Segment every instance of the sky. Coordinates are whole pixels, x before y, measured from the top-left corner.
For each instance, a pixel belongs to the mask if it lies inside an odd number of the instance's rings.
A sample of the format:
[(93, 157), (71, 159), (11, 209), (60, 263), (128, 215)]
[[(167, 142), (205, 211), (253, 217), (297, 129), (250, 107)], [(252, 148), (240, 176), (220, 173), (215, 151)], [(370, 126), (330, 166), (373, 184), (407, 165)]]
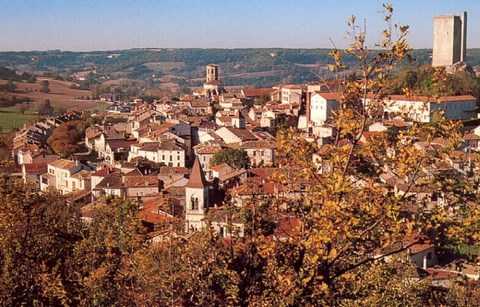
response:
[[(214, 0), (0, 0), (0, 51), (60, 50), (77, 51), (114, 50), (137, 48), (343, 48), (351, 42), (347, 36), (347, 19), (354, 15), (362, 26), (366, 24), (368, 42), (372, 44), (380, 40), (380, 31), (386, 27), (380, 12), (385, 1), (367, 0)], [(407, 39), (412, 48), (432, 48), (433, 17), (437, 15), (454, 14), (467, 10), (467, 48), (480, 48), (480, 0), (390, 0), (394, 8), (393, 23), (410, 26), (410, 33)]]

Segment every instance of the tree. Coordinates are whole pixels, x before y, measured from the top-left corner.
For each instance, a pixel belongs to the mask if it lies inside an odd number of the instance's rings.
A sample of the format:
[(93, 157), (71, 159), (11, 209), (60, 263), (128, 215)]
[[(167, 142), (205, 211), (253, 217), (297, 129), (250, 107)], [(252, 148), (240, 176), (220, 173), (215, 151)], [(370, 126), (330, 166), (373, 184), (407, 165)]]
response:
[(13, 80), (11, 79), (9, 80), (8, 80), (6, 84), (0, 85), (0, 91), (4, 91), (12, 93), (15, 92), (16, 86), (13, 82)]
[(81, 226), (78, 212), (74, 207), (67, 205), (65, 201), (60, 195), (50, 192), (39, 194), (33, 186), (24, 184), (19, 182), (13, 183), (7, 181), (6, 174), (2, 174), (0, 180), (0, 200), (2, 204), (0, 208), (0, 300), (3, 305), (17, 306), (24, 305), (43, 305), (52, 306), (67, 305), (71, 304), (73, 297), (74, 281), (71, 277), (71, 268), (70, 263), (74, 246), (79, 239)]
[(35, 75), (31, 75), (29, 79), (26, 81), (29, 83), (36, 83), (37, 80)]
[(39, 105), (38, 110), (38, 114), (41, 115), (45, 115), (49, 116), (53, 114), (54, 108), (52, 107), (49, 99), (45, 99), (44, 102)]
[(15, 104), (15, 107), (17, 111), (18, 112), (23, 115), (25, 112), (26, 111), (27, 111), (29, 107), (27, 102), (22, 102), (24, 103), (19, 103)]
[(85, 121), (78, 120), (76, 121), (72, 121), (62, 124), (56, 128), (46, 142), (53, 148), (54, 152), (62, 156), (69, 156), (77, 152), (82, 148), (79, 144), (84, 138)]
[[(358, 66), (348, 67), (344, 62), (341, 50), (332, 51), (334, 62), (329, 68), (334, 71), (356, 71), (357, 78), (346, 82), (342, 93), (341, 108), (335, 113), (333, 122), (337, 135), (332, 144), (322, 148), (308, 141), (294, 130), (279, 133), (277, 159), (282, 167), (274, 174), (274, 184), (282, 186), (282, 194), (292, 197), (270, 197), (252, 192), (250, 200), (228, 210), (244, 222), (244, 237), (232, 237), (223, 249), (219, 248), (225, 241), (207, 235), (202, 243), (190, 245), (192, 254), (206, 256), (205, 260), (198, 263), (187, 261), (188, 272), (195, 275), (188, 287), (197, 292), (184, 298), (186, 304), (208, 304), (213, 303), (228, 304), (228, 300), (240, 305), (347, 306), (397, 304), (436, 304), (424, 283), (407, 283), (416, 272), (405, 258), (405, 254), (413, 245), (432, 242), (437, 246), (444, 246), (452, 239), (478, 244), (480, 237), (480, 213), (477, 184), (473, 178), (449, 176), (440, 172), (430, 173), (431, 168), (447, 161), (460, 145), (459, 123), (446, 119), (438, 113), (431, 124), (414, 123), (412, 128), (392, 137), (386, 133), (377, 133), (365, 138), (372, 111), (383, 106), (384, 84), (394, 66), (408, 56), (409, 47), (405, 39), (409, 27), (390, 24), (393, 8), (389, 5), (384, 5), (384, 18), (388, 26), (382, 33), (383, 39), (372, 49), (366, 46), (366, 30), (357, 26), (354, 16), (349, 22), (353, 42), (345, 53), (358, 59)], [(444, 202), (423, 199), (415, 192), (425, 190), (441, 191)], [(385, 172), (389, 173), (406, 188), (401, 192), (378, 178)], [(423, 142), (427, 149), (439, 137), (446, 143), (434, 153), (418, 150), (418, 142)], [(202, 247), (211, 245), (216, 246), (215, 253), (209, 254)], [(249, 187), (254, 191), (261, 185), (253, 180)], [(314, 161), (311, 152), (321, 158)], [(287, 222), (291, 227), (279, 227)], [(437, 78), (434, 82), (444, 82)]]
[(75, 278), (80, 281), (79, 296), (80, 305), (87, 306), (91, 305), (102, 306), (120, 305), (127, 306), (135, 305), (137, 298), (141, 297), (142, 289), (135, 286), (141, 282), (142, 277), (138, 269), (142, 264), (142, 259), (147, 251), (144, 247), (145, 238), (145, 230), (137, 213), (138, 208), (135, 203), (117, 198), (106, 198), (99, 202), (93, 212), (94, 218), (85, 230), (83, 239), (75, 248), (74, 258), (76, 263)]
[(41, 86), (39, 91), (43, 93), (50, 93), (49, 82), (50, 81), (44, 80), (40, 82), (40, 86)]
[(220, 151), (214, 154), (210, 160), (210, 165), (215, 166), (224, 163), (236, 168), (244, 168), (248, 166), (249, 160), (248, 156), (245, 150), (240, 148), (236, 149), (232, 148), (225, 148)]

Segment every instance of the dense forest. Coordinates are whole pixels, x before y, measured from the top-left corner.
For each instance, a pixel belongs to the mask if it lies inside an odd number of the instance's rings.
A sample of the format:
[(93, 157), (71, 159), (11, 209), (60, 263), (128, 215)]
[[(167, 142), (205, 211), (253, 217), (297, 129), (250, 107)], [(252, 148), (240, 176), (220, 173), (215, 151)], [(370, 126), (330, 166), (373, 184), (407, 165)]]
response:
[[(249, 49), (139, 49), (108, 51), (74, 52), (56, 50), (46, 51), (12, 52), (0, 52), (0, 66), (4, 66), (18, 71), (38, 74), (55, 73), (67, 75), (82, 71), (95, 70), (98, 74), (107, 78), (151, 79), (168, 75), (178, 84), (192, 86), (199, 86), (204, 75), (204, 65), (214, 62), (220, 64), (220, 77), (226, 85), (255, 85), (259, 87), (265, 87), (280, 83), (303, 83), (315, 81), (321, 78), (331, 77), (331, 73), (327, 70), (327, 65), (333, 63), (330, 55), (331, 49), (289, 49), (275, 48)], [(419, 49), (411, 52), (414, 67), (430, 63), (431, 49)], [(480, 49), (468, 49), (467, 53), (468, 63), (475, 68), (480, 66)], [(355, 59), (347, 56), (343, 59), (346, 64), (354, 63)]]

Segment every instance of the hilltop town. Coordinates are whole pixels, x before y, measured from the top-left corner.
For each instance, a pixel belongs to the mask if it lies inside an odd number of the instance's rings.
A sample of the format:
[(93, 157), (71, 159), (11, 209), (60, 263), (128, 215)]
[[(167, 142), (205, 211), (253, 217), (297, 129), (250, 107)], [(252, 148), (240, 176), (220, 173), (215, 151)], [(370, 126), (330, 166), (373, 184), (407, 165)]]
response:
[[(73, 111), (57, 117), (49, 117), (17, 132), (12, 153), (21, 170), (18, 174), (24, 181), (35, 184), (39, 191), (55, 190), (66, 196), (71, 203), (80, 206), (86, 220), (90, 217), (91, 211), (98, 200), (105, 196), (113, 196), (138, 201), (139, 211), (154, 234), (166, 218), (181, 220), (185, 227), (180, 231), (186, 233), (201, 229), (209, 223), (223, 236), (231, 236), (233, 229), (227, 230), (225, 202), (238, 207), (253, 195), (295, 197), (290, 193), (283, 192), (284, 187), (275, 181), (271, 174), (283, 169), (277, 157), (277, 134), (283, 129), (294, 128), (305, 139), (319, 147), (319, 151), (312, 156), (313, 161), (321, 161), (339, 136), (331, 117), (341, 108), (342, 93), (334, 91), (343, 85), (335, 81), (306, 84), (284, 84), (268, 88), (256, 88), (246, 87), (235, 93), (227, 92), (218, 75), (219, 65), (209, 63), (206, 67), (204, 86), (187, 95), (156, 100), (151, 104), (136, 98), (130, 101), (112, 101), (106, 111), (88, 115), (96, 121), (86, 129), (81, 151), (62, 157), (51, 149), (47, 142), (54, 129), (82, 118), (82, 113)], [(356, 147), (368, 146), (370, 137), (382, 134), (398, 135), (410, 129), (417, 123), (431, 123), (435, 113), (442, 111), (447, 120), (469, 120), (477, 117), (477, 99), (470, 95), (444, 96), (435, 98), (423, 96), (390, 95), (383, 98), (386, 108), (371, 118)], [(424, 174), (460, 177), (469, 180), (477, 177), (480, 145), (480, 126), (464, 132), (462, 144), (451, 158), (445, 162), (423, 170)], [(407, 193), (417, 199), (426, 199), (434, 205), (447, 202), (440, 191), (411, 187), (408, 181), (395, 176), (397, 170), (391, 169), (374, 178), (389, 185), (398, 196)], [(433, 244), (423, 244), (411, 254), (420, 268), (428, 269), (436, 266), (435, 249)], [(419, 141), (413, 144), (418, 150), (430, 154), (446, 146), (446, 140), (440, 137), (427, 142)], [(243, 233), (243, 225), (235, 222), (235, 233)], [(241, 164), (231, 158), (236, 151), (240, 152)], [(319, 172), (328, 172), (328, 166), (319, 162)], [(168, 195), (169, 202), (165, 208), (164, 195)], [(224, 158), (213, 162), (215, 156)], [(479, 278), (472, 270), (471, 276)], [(368, 105), (369, 99), (362, 102)]]
[[(406, 58), (410, 49), (405, 40), (409, 28), (402, 28), (399, 40), (386, 40), (383, 51), (364, 52), (362, 36), (354, 38), (357, 45), (345, 54), (357, 57), (362, 66), (353, 73), (347, 69), (338, 50), (330, 52), (335, 62), (329, 69), (348, 71), (351, 75), (305, 83), (283, 83), (270, 87), (228, 86), (221, 77), (222, 66), (212, 63), (205, 65), (202, 85), (166, 95), (116, 95), (91, 91), (90, 108), (77, 107), (55, 113), (48, 100), (34, 118), (12, 133), (9, 155), (1, 165), (0, 188), (4, 205), (1, 212), (0, 228), (14, 244), (4, 244), (5, 268), (16, 272), (10, 281), (0, 282), (0, 287), (24, 279), (33, 285), (32, 296), (43, 302), (68, 305), (161, 305), (338, 305), (381, 305), (394, 296), (400, 304), (411, 305), (476, 301), (479, 296), (476, 281), (480, 279), (479, 222), (480, 143), (479, 80), (466, 58), (466, 13), (437, 17), (432, 67), (397, 71), (392, 68)], [(17, 87), (33, 77), (29, 75), (2, 85)], [(452, 39), (444, 30), (451, 25), (460, 27)], [(453, 43), (453, 52), (440, 50), (448, 41)], [(72, 75), (74, 82), (86, 81), (87, 75)], [(466, 79), (473, 84), (469, 88), (458, 85)], [(93, 108), (97, 100), (105, 105), (105, 109)], [(88, 92), (73, 85), (76, 95)], [(4, 300), (15, 306), (14, 294)], [(76, 105), (88, 100), (75, 98)], [(24, 254), (26, 265), (18, 261)], [(386, 4), (386, 16), (392, 13)]]

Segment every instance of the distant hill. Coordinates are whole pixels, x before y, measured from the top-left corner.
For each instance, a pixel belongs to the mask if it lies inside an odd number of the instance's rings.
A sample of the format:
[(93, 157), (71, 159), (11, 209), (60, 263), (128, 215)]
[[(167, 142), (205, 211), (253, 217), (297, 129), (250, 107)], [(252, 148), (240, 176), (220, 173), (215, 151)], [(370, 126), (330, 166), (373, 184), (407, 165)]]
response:
[[(220, 78), (227, 85), (255, 85), (259, 87), (270, 86), (280, 83), (304, 83), (331, 77), (326, 68), (333, 61), (329, 55), (330, 49), (284, 49), (280, 48), (240, 49), (162, 49), (140, 49), (85, 52), (49, 51), (11, 52), (0, 52), (0, 65), (19, 71), (34, 73), (51, 73), (55, 72), (68, 75), (78, 72), (96, 69), (97, 74), (109, 79), (116, 79), (121, 78), (151, 80), (159, 82), (171, 82), (189, 86), (200, 86), (203, 81), (205, 64), (216, 63), (220, 65)], [(412, 65), (417, 66), (431, 63), (431, 50), (427, 49), (412, 50), (412, 55), (416, 60)], [(468, 49), (467, 56), (469, 64), (480, 71), (480, 49)], [(345, 57), (346, 64), (354, 63), (355, 59), (351, 57)]]
[(0, 66), (0, 80), (8, 80), (17, 81), (28, 80), (31, 76), (32, 75), (26, 72), (25, 72), (21, 75), (19, 75), (13, 70), (7, 68), (3, 66)]

